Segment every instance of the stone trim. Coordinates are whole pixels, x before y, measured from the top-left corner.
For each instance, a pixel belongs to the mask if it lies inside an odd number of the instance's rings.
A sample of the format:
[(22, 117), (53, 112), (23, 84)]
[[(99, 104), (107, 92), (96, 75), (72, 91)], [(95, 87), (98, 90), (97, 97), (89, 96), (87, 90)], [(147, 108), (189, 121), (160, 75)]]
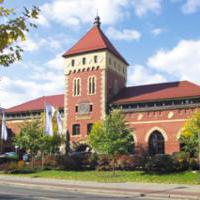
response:
[(101, 96), (101, 102), (100, 100), (101, 106), (101, 119), (104, 119), (106, 114), (106, 103), (107, 105), (106, 98), (107, 95), (106, 94), (107, 89), (105, 88), (107, 88), (106, 81), (106, 70), (103, 70), (101, 76), (101, 93), (102, 91)]
[(150, 129), (147, 133), (145, 137), (145, 142), (148, 143), (150, 135), (155, 131), (159, 131), (163, 136), (166, 143), (168, 141), (168, 137), (167, 134), (164, 129), (163, 129), (159, 127), (154, 127)]
[(174, 120), (160, 120), (150, 121), (136, 122), (127, 122), (127, 124), (145, 124), (160, 123), (164, 123), (179, 122), (183, 122), (187, 120), (185, 119), (176, 119)]

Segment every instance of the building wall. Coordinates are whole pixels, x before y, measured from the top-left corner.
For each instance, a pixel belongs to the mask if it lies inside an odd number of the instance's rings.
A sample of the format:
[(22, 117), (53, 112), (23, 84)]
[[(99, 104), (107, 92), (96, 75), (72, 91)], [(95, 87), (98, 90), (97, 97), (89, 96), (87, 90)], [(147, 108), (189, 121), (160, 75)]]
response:
[(182, 128), (187, 118), (189, 118), (195, 110), (196, 109), (174, 109), (172, 110), (151, 111), (147, 112), (135, 112), (137, 113), (132, 112), (126, 113), (125, 116), (128, 124), (133, 131), (136, 146), (141, 147), (147, 150), (148, 150), (148, 146), (149, 138), (152, 133), (157, 130), (158, 131), (162, 134), (165, 140), (165, 153), (170, 154), (174, 152), (180, 151), (180, 144), (178, 140), (178, 139), (180, 135), (181, 128)]
[[(100, 69), (96, 69), (98, 70), (87, 71), (79, 73), (70, 74), (68, 80), (68, 91), (67, 96), (65, 100), (67, 101), (67, 110), (66, 123), (67, 129), (70, 135), (71, 141), (75, 141), (82, 140), (87, 137), (87, 124), (91, 123), (95, 123), (97, 121), (101, 119), (102, 108), (101, 106), (103, 102), (102, 101), (102, 90), (103, 90), (101, 82), (102, 82), (102, 75), (104, 70)], [(81, 103), (88, 103), (93, 106), (93, 111), (88, 114), (79, 114), (79, 112), (75, 112), (75, 106), (79, 106), (80, 104)], [(91, 75), (96, 77), (96, 93), (93, 95), (88, 95), (88, 89), (87, 85), (88, 79)], [(81, 92), (80, 96), (73, 96), (73, 81), (76, 77), (81, 79)], [(73, 137), (72, 128), (73, 124), (80, 124), (80, 129), (81, 134), (79, 135), (74, 135)]]
[[(65, 133), (68, 132), (70, 136), (71, 142), (83, 140), (87, 137), (87, 124), (93, 124), (99, 120), (104, 119), (106, 112), (107, 103), (121, 88), (125, 87), (126, 83), (127, 70), (127, 66), (115, 56), (111, 53), (106, 50), (82, 54), (68, 57), (65, 61), (65, 100), (64, 104), (65, 108), (65, 119), (64, 121)], [(75, 106), (79, 106), (80, 104), (86, 102), (93, 105), (93, 110), (91, 113), (83, 115), (79, 113), (75, 112)], [(88, 94), (88, 79), (91, 75), (96, 77), (96, 92), (93, 96)], [(80, 96), (74, 96), (73, 93), (74, 89), (73, 84), (75, 78), (80, 78), (81, 84), (81, 92)], [(80, 135), (73, 135), (73, 128), (72, 128), (74, 124), (80, 124)], [(81, 63), (83, 58), (87, 59), (86, 60), (85, 64)], [(97, 56), (97, 62), (94, 62), (94, 57)], [(114, 89), (117, 81), (117, 91)], [(74, 60), (74, 65), (72, 65), (72, 60)], [(111, 89), (112, 93), (109, 93)]]

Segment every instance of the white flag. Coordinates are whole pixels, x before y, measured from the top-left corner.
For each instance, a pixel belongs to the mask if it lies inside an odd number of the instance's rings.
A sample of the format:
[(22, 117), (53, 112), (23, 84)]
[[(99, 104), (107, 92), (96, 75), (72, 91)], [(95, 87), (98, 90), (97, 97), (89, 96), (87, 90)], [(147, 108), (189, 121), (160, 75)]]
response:
[(57, 121), (58, 131), (58, 135), (62, 135), (62, 122), (61, 113), (60, 115), (59, 111), (57, 111), (56, 119)]
[(51, 135), (49, 136), (53, 136), (53, 127), (52, 120), (55, 110), (55, 108), (51, 105), (47, 103), (46, 102), (45, 111), (45, 130), (46, 134)]
[(1, 139), (7, 141), (8, 137), (7, 129), (6, 125), (5, 112), (3, 112), (2, 121), (1, 134)]

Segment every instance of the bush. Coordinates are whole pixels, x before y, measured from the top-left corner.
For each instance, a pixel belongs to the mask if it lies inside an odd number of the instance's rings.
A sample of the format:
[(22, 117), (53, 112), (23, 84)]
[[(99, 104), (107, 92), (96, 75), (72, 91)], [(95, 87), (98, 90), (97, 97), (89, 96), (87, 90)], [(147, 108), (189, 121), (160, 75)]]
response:
[(197, 158), (190, 158), (189, 161), (189, 168), (192, 170), (199, 170), (199, 162)]
[(7, 174), (14, 173), (17, 169), (18, 171), (18, 166), (17, 162), (8, 162), (3, 164), (1, 164), (0, 169), (0, 170)]
[(88, 153), (86, 152), (82, 152), (84, 153), (76, 153), (71, 155), (70, 157), (74, 164), (75, 164), (75, 169), (73, 170), (92, 170), (96, 168), (97, 164), (97, 155), (93, 153), (88, 152)]
[(47, 169), (55, 169), (59, 168), (59, 164), (57, 159), (56, 156), (46, 156), (44, 159), (44, 168)]
[(144, 169), (146, 172), (153, 173), (159, 173), (161, 174), (173, 172), (175, 171), (174, 161), (172, 157), (173, 156), (167, 155), (156, 155), (152, 157), (151, 157), (147, 162)]
[(134, 156), (130, 155), (121, 155), (117, 157), (116, 160), (117, 160), (116, 163), (116, 169), (121, 170), (134, 170), (136, 168), (136, 164), (135, 161)]
[(180, 152), (173, 153), (172, 157), (174, 161), (175, 172), (176, 171), (184, 171), (189, 169), (189, 154), (182, 151)]
[(103, 155), (100, 155), (102, 156), (99, 156), (97, 167), (96, 169), (99, 171), (108, 171), (112, 170), (111, 159), (110, 160), (107, 156)]
[[(136, 167), (136, 163), (133, 155), (120, 155), (115, 158), (116, 159), (115, 164), (115, 169), (118, 170), (134, 170)], [(108, 157), (104, 155), (100, 155), (98, 161), (97, 170), (102, 171), (108, 171), (113, 170), (113, 160), (108, 158)]]

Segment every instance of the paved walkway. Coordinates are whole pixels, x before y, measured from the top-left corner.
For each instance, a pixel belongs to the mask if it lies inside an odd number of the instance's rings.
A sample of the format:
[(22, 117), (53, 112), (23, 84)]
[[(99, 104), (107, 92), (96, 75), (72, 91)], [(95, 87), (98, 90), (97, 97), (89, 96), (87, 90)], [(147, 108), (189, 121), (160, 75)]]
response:
[(20, 177), (14, 176), (10, 176), (0, 175), (0, 183), (10, 185), (20, 185), (25, 187), (34, 188), (40, 188), (62, 190), (76, 191), (83, 192), (98, 193), (102, 193), (114, 195), (125, 195), (129, 196), (136, 195), (143, 197), (150, 197), (172, 199), (191, 199), (200, 200), (200, 185), (189, 185), (167, 184), (143, 183), (103, 183), (80, 181), (73, 181), (53, 179), (35, 178)]

